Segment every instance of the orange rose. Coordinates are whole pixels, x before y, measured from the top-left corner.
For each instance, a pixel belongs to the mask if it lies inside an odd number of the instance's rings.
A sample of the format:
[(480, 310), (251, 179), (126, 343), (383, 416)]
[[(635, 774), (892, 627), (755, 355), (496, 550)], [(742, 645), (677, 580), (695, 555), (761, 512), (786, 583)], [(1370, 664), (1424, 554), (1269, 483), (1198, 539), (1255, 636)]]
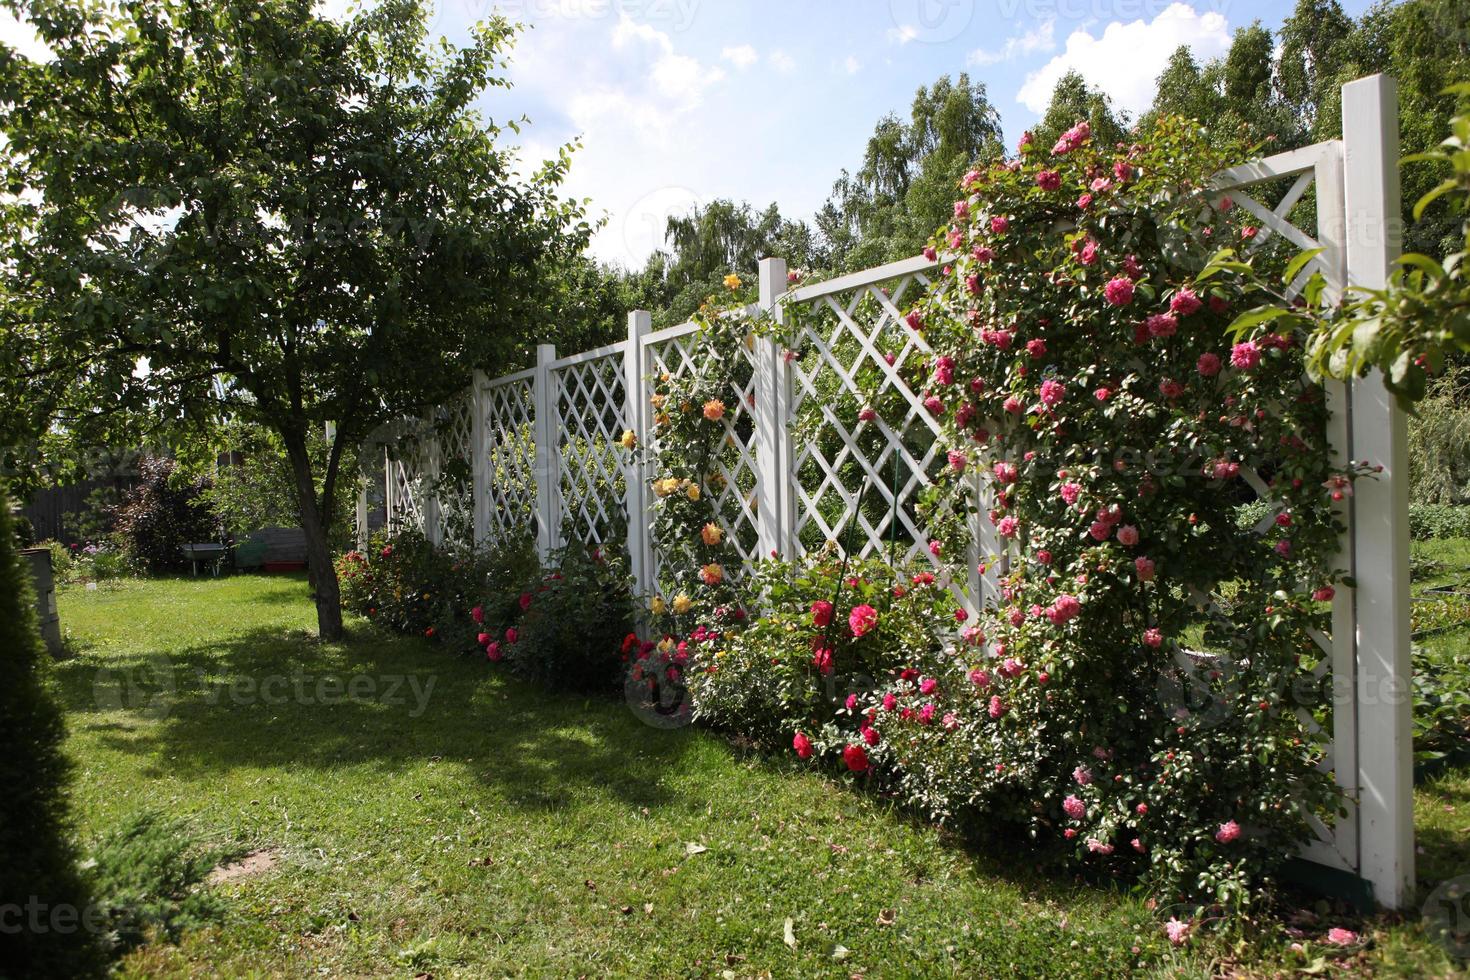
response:
[(725, 404), (720, 399), (712, 399), (703, 404), (703, 414), (706, 419), (712, 421), (718, 421), (722, 419), (726, 410)]
[(701, 529), (701, 537), (705, 545), (712, 547), (719, 545), (723, 538), (724, 531), (714, 523), (708, 523)]

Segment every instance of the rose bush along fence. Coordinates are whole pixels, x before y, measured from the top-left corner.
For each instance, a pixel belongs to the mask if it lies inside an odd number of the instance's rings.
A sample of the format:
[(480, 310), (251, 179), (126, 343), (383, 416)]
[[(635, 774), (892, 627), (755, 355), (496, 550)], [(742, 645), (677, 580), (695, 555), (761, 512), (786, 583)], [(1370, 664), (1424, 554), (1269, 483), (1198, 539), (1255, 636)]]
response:
[[(688, 680), (696, 716), (747, 734), (788, 739), (803, 758), (832, 756), (854, 773), (873, 773), (940, 820), (981, 814), (1022, 824), (1034, 835), (1072, 842), (1080, 861), (1145, 875), (1159, 894), (1236, 907), (1246, 904), (1317, 820), (1332, 821), (1341, 801), (1313, 727), (1329, 710), (1322, 687), (1299, 682), (1325, 654), (1313, 636), (1327, 629), (1341, 528), (1333, 504), (1351, 493), (1355, 473), (1333, 470), (1323, 392), (1305, 377), (1301, 338), (1260, 329), (1231, 346), (1224, 339), (1237, 311), (1262, 302), (1260, 285), (1247, 276), (1202, 278), (1220, 243), (1252, 238), (1257, 229), (1208, 191), (1211, 176), (1246, 152), (1178, 120), (1162, 120), (1129, 148), (1096, 148), (1081, 125), (1048, 152), (1024, 143), (1017, 159), (967, 175), (953, 225), (932, 247), (955, 256), (907, 320), (933, 351), (907, 380), (948, 435), (948, 514), (973, 507), (973, 466), (984, 457), (995, 505), (987, 515), (1009, 547), (985, 562), (1000, 569), (1002, 603), (973, 625), (932, 573), (815, 554), (799, 565), (762, 561), (738, 591), (725, 573), (729, 546), (709, 493), (722, 465), (724, 406), (740, 389), (741, 346), (775, 324), (733, 316), (704, 321), (700, 373), (659, 380), (654, 396), (655, 535), (662, 589), (652, 602), (656, 642), (645, 643), (633, 670), (650, 689)], [(966, 556), (965, 521), (932, 521), (934, 556)], [(1235, 521), (1237, 506), (1257, 495), (1267, 502), (1266, 534)], [(1195, 706), (1161, 696), (1160, 679), (1189, 672)], [(861, 412), (903, 411), (889, 388), (878, 388)], [(968, 571), (950, 564), (948, 580), (964, 582)]]

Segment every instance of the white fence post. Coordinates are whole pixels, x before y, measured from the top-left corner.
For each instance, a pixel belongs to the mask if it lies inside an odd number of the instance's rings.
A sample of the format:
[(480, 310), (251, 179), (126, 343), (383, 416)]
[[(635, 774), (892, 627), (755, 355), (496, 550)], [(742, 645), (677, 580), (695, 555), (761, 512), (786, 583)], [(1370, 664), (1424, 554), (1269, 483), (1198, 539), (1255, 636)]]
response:
[(557, 359), (555, 345), (538, 345), (534, 381), (534, 396), (535, 411), (534, 428), (538, 531), (537, 538), (538, 553), (544, 562), (552, 551), (560, 545), (559, 465), (560, 461), (559, 433), (556, 418), (556, 397), (550, 364)]
[[(775, 554), (790, 557), (796, 550), (792, 541), (794, 527), (793, 496), (789, 483), (794, 477), (790, 470), (792, 458), (789, 431), (792, 397), (790, 366), (785, 362), (780, 341), (771, 337), (757, 337), (754, 344), (755, 403), (753, 407), (758, 485), (757, 504), (759, 551), (762, 558)], [(780, 300), (787, 289), (787, 263), (782, 257), (763, 258), (759, 265), (759, 306), (778, 324), (784, 324), (785, 316)]]
[[(1354, 498), (1354, 553), (1358, 667), (1356, 688), (1360, 801), (1361, 875), (1373, 885), (1376, 902), (1397, 909), (1414, 897), (1414, 841), (1412, 789), (1411, 658), (1409, 636), (1409, 596), (1406, 421), (1377, 371), (1352, 384), (1352, 456), (1384, 468), (1378, 477), (1358, 481)], [(1346, 84), (1342, 93), (1348, 280), (1352, 285), (1380, 289), (1400, 249), (1402, 216), (1398, 161), (1400, 155), (1396, 83), (1381, 73)]]
[[(637, 592), (645, 595), (653, 592), (655, 588), (651, 551), (647, 476), (641, 464), (631, 461), (625, 466), (625, 507), (627, 518), (627, 544), (631, 571)], [(628, 313), (627, 345), (624, 351), (623, 370), (627, 424), (638, 440), (640, 447), (649, 444), (651, 429), (649, 396), (645, 384), (644, 355), (644, 339), (652, 330), (652, 316), (649, 311), (635, 310)]]
[(472, 417), (470, 444), (472, 483), (473, 543), (476, 548), (485, 545), (489, 536), (489, 508), (490, 482), (487, 416), (488, 408), (486, 387), (487, 379), (482, 371), (476, 369), (472, 375), (472, 384), (470, 402)]

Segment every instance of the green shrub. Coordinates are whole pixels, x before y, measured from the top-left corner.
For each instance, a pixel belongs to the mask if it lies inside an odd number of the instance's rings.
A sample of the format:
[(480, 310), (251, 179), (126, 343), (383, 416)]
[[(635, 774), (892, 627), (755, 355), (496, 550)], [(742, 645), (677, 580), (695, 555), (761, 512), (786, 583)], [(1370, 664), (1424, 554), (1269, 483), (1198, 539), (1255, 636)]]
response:
[(1417, 504), (1451, 504), (1463, 502), (1470, 498), (1470, 369), (1453, 367), (1431, 386), (1428, 396), (1418, 403), (1415, 415), (1409, 418), (1408, 431), (1409, 490), (1411, 502)]
[(524, 615), (513, 633), (514, 641), (501, 644), (507, 661), (517, 673), (552, 687), (580, 691), (609, 690), (616, 682), (620, 669), (620, 643), (633, 626), (633, 607), (625, 564), (616, 556), (575, 544), (552, 555), (551, 571), (516, 597)]
[(66, 798), (70, 767), (60, 747), (64, 736), (62, 717), (46, 686), (45, 671), (48, 664), (34, 617), (34, 599), (28, 573), (17, 559), (13, 526), (8, 507), (0, 507), (0, 743), (7, 747), (0, 768), (0, 855), (0, 903), (25, 905), (33, 900), (50, 910), (55, 928), (27, 929), (5, 937), (5, 970), (15, 976), (56, 977), (85, 976), (100, 972), (102, 959), (95, 934), (80, 928), (65, 929), (58, 916), (69, 915), (73, 924), (90, 902), (87, 886), (77, 871)]
[(1413, 649), (1414, 733), (1415, 759), (1420, 762), (1460, 762), (1470, 758), (1470, 650), (1463, 646), (1447, 649), (1416, 644)]
[(1435, 504), (1411, 504), (1409, 511), (1409, 528), (1411, 537), (1419, 540), (1470, 537), (1470, 505), (1459, 506)]
[(155, 937), (174, 942), (185, 929), (196, 927), (218, 918), (223, 907), (214, 894), (202, 886), (212, 869), (228, 856), (224, 852), (200, 847), (181, 821), (170, 820), (155, 812), (141, 812), (127, 818), (100, 840), (91, 853), (91, 873), (96, 903), (112, 941), (114, 955), (120, 955)]
[(164, 457), (146, 457), (141, 461), (139, 482), (126, 493), (116, 511), (116, 535), (125, 548), (147, 571), (155, 573), (184, 567), (185, 562), (181, 549), (183, 544), (218, 540), (220, 533), (205, 496), (209, 481), (199, 478), (187, 479), (176, 475), (176, 462)]

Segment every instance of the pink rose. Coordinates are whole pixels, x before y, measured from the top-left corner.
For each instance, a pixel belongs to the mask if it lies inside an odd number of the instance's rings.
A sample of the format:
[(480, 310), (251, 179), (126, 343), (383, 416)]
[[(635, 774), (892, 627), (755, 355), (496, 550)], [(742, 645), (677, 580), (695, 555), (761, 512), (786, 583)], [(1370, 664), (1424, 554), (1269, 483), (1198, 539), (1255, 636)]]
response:
[(957, 450), (950, 450), (947, 455), (947, 460), (952, 470), (957, 473), (962, 473), (965, 469), (967, 465), (967, 458), (965, 454)]
[(471, 610), (471, 617), (474, 623), (479, 624), (483, 624), (485, 619), (485, 613), (483, 607), (478, 605)]
[(861, 733), (864, 740), (869, 746), (875, 746), (880, 742), (880, 737), (877, 730), (869, 726), (862, 727)]
[(1077, 200), (1076, 204), (1079, 209), (1084, 210), (1088, 209), (1093, 201), (1093, 195), (1090, 193), (1083, 193)]
[(1190, 922), (1180, 920), (1171, 917), (1164, 925), (1165, 932), (1171, 944), (1175, 946), (1180, 946), (1187, 942), (1191, 928)]
[(1005, 715), (1009, 710), (1004, 704), (999, 696), (992, 696), (989, 701), (988, 710), (989, 717), (993, 720), (997, 720)]
[(1100, 542), (1105, 540), (1111, 535), (1112, 531), (1111, 526), (1105, 522), (1100, 520), (1092, 523), (1089, 528), (1089, 535), (1096, 541)]
[(990, 229), (992, 233), (999, 234), (1003, 234), (1007, 232), (1009, 227), (1009, 218), (1000, 214), (990, 219)]
[(1055, 407), (1063, 400), (1065, 389), (1063, 385), (1054, 379), (1048, 379), (1040, 385), (1040, 398), (1042, 403), (1048, 407)]
[(825, 628), (830, 625), (833, 615), (833, 604), (825, 600), (817, 600), (812, 603), (810, 609), (814, 626), (818, 628)]
[(1124, 525), (1119, 527), (1116, 535), (1118, 542), (1126, 547), (1131, 547), (1137, 544), (1140, 536), (1137, 528), (1132, 525)]
[(1018, 414), (1024, 409), (1024, 403), (1016, 396), (1012, 395), (1007, 397), (1003, 404), (1003, 410), (1012, 414)]
[(867, 754), (863, 746), (855, 744), (849, 744), (843, 750), (843, 760), (849, 770), (855, 773), (863, 773), (869, 769), (869, 762)]
[(1062, 806), (1064, 811), (1069, 818), (1076, 820), (1080, 820), (1085, 816), (1086, 808), (1084, 802), (1074, 795), (1068, 795), (1064, 800)]
[(1241, 829), (1236, 821), (1230, 820), (1220, 825), (1215, 835), (1215, 839), (1222, 844), (1230, 844), (1241, 836)]
[(1014, 464), (1007, 461), (1000, 461), (993, 465), (993, 470), (996, 480), (1002, 484), (1007, 485), (1015, 483), (1018, 478), (1018, 472)]
[(977, 668), (971, 670), (968, 675), (970, 680), (975, 686), (983, 689), (989, 686), (991, 682), (991, 677), (989, 673), (982, 669)]
[(1026, 349), (1029, 356), (1033, 359), (1039, 359), (1045, 356), (1047, 352), (1046, 342), (1042, 339), (1036, 338), (1027, 342)]
[(938, 396), (930, 395), (924, 399), (923, 403), (925, 407), (932, 415), (939, 416), (944, 414), (945, 407), (943, 402)]
[(953, 210), (954, 219), (962, 220), (968, 217), (970, 209), (968, 201), (964, 200), (959, 200), (954, 203)]
[(1199, 310), (1203, 306), (1202, 302), (1194, 292), (1187, 287), (1182, 289), (1170, 299), (1170, 311), (1180, 316), (1188, 316)]
[(1150, 628), (1144, 631), (1143, 641), (1146, 646), (1157, 649), (1162, 646), (1163, 640), (1161, 631), (1156, 628)]
[(1254, 341), (1244, 341), (1233, 346), (1231, 354), (1231, 363), (1233, 367), (1243, 370), (1253, 369), (1260, 363), (1261, 357), (1260, 349)]
[(1356, 944), (1359, 939), (1358, 934), (1350, 930), (1338, 927), (1333, 927), (1327, 931), (1326, 940), (1329, 944), (1340, 946), (1348, 946)]
[(1070, 482), (1063, 485), (1060, 490), (1060, 496), (1068, 506), (1074, 505), (1078, 499), (1082, 488), (1080, 485), (1074, 482)]
[(1197, 372), (1204, 377), (1213, 377), (1218, 374), (1222, 366), (1220, 357), (1213, 353), (1207, 352), (1200, 355), (1197, 361)]
[(988, 264), (993, 260), (995, 255), (994, 250), (987, 246), (981, 245), (977, 245), (972, 251), (973, 258), (980, 264)]
[(1018, 527), (1018, 519), (1012, 516), (1006, 516), (998, 522), (997, 529), (1001, 536), (1008, 538), (1015, 538)]
[(860, 638), (868, 633), (877, 625), (878, 613), (871, 605), (863, 604), (855, 607), (851, 610), (849, 618), (849, 626), (854, 637)]
[(1035, 182), (1038, 187), (1045, 191), (1051, 192), (1059, 189), (1061, 185), (1060, 175), (1055, 171), (1045, 170), (1040, 172), (1036, 175)]
[(1080, 613), (1081, 607), (1080, 602), (1076, 597), (1065, 594), (1058, 597), (1047, 611), (1047, 618), (1055, 625), (1061, 625), (1076, 617)]
[(1091, 784), (1094, 778), (1090, 769), (1084, 766), (1077, 766), (1073, 772), (1073, 779), (1080, 785), (1085, 786)]
[(1120, 276), (1110, 280), (1104, 287), (1104, 298), (1111, 306), (1125, 306), (1131, 303), (1134, 295), (1134, 284), (1129, 278)]
[(874, 408), (870, 406), (865, 406), (859, 411), (858, 418), (862, 421), (872, 421), (877, 418), (877, 414)]
[(497, 642), (490, 642), (486, 648), (486, 655), (488, 660), (492, 662), (499, 662), (503, 656), (500, 644)]
[(1166, 338), (1172, 336), (1177, 332), (1178, 320), (1174, 315), (1167, 313), (1160, 313), (1149, 316), (1146, 321), (1146, 327), (1150, 336), (1154, 338)]
[(1154, 561), (1146, 557), (1140, 557), (1135, 560), (1135, 567), (1140, 581), (1145, 582), (1149, 582), (1154, 580), (1156, 569)]

